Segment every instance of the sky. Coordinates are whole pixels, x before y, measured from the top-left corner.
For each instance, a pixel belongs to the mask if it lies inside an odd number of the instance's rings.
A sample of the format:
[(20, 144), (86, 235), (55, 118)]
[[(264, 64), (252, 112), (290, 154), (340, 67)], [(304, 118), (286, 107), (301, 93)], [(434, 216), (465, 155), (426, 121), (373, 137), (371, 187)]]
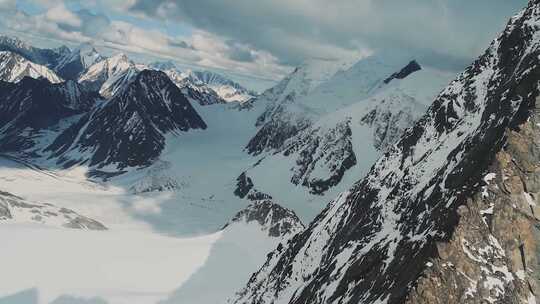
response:
[(527, 0), (265, 0), (0, 0), (0, 32), (21, 37), (36, 45), (46, 47), (64, 44), (72, 47), (84, 42), (91, 42), (106, 53), (125, 52), (142, 62), (164, 59), (174, 60), (181, 66), (222, 71), (239, 81), (263, 88), (271, 85), (304, 61), (313, 58), (335, 59), (358, 58), (382, 49), (400, 49), (416, 52), (436, 64), (457, 70), (461, 69), (481, 54), (495, 36), (504, 26), (509, 18), (526, 5)]

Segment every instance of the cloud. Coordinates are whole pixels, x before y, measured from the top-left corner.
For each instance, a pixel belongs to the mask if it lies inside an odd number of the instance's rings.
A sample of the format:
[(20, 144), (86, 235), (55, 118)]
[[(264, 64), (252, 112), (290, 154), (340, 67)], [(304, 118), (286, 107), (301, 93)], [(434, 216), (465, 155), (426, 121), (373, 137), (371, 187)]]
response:
[[(158, 58), (171, 59), (186, 65), (203, 68), (218, 69), (245, 75), (252, 75), (263, 78), (277, 80), (289, 71), (290, 67), (280, 64), (278, 59), (267, 51), (255, 49), (249, 45), (224, 38), (204, 30), (195, 30), (185, 35), (173, 34), (161, 28), (146, 15), (141, 22), (136, 15), (122, 15), (122, 18), (111, 19), (98, 9), (105, 7), (117, 10), (113, 15), (125, 13), (127, 8), (135, 4), (135, 0), (116, 0), (104, 2), (100, 0), (82, 2), (75, 6), (71, 5), (77, 1), (27, 0), (37, 7), (38, 13), (30, 14), (18, 9), (14, 1), (0, 0), (0, 8), (5, 7), (0, 12), (0, 29), (6, 32), (20, 33), (40, 41), (44, 39), (59, 40), (69, 44), (92, 43), (96, 46), (123, 52), (135, 53), (143, 57), (154, 60)], [(159, 9), (168, 9), (167, 4)], [(78, 10), (71, 10), (76, 6)]]
[(151, 17), (179, 22), (187, 22), (197, 28), (257, 49), (264, 50), (276, 56), (284, 64), (298, 64), (307, 57), (319, 57), (330, 58), (352, 56), (367, 49), (386, 48), (408, 48), (469, 60), (480, 53), (494, 36), (506, 23), (507, 18), (526, 5), (526, 0), (509, 1), (505, 0), (436, 0), (432, 1), (420, 0), (338, 0), (334, 1), (320, 0), (232, 0), (228, 1), (216, 0), (134, 0), (131, 11)]
[(0, 0), (0, 11), (10, 11), (15, 10), (16, 6), (16, 0)]
[(67, 9), (63, 3), (61, 3), (53, 7), (46, 11), (45, 16), (48, 20), (54, 22), (58, 24), (62, 24), (67, 25), (73, 27), (80, 27), (83, 21), (74, 13)]

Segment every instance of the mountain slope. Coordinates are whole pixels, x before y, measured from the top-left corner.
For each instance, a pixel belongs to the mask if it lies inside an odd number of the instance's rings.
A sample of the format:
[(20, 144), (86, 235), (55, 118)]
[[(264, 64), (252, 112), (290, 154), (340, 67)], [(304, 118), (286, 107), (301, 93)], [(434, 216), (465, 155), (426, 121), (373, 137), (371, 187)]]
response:
[(172, 61), (166, 61), (164, 62), (156, 62), (149, 64), (150, 68), (159, 70), (167, 73), (176, 84), (187, 90), (188, 94), (195, 94), (193, 98), (200, 97), (200, 93), (211, 95), (218, 95), (214, 100), (202, 100), (203, 104), (207, 105), (211, 102), (233, 102), (242, 103), (254, 97), (256, 94), (237, 83), (219, 74), (208, 71), (194, 71), (190, 70), (180, 71)]
[[(303, 97), (286, 99), (272, 107), (267, 106), (258, 120), (262, 125), (246, 146), (246, 150), (252, 154), (260, 157), (259, 161), (244, 173), (248, 175), (260, 191), (271, 194), (276, 193), (283, 183), (276, 184), (265, 177), (265, 171), (280, 171), (275, 176), (287, 177), (290, 183), (307, 188), (313, 194), (321, 194), (341, 183), (347, 171), (354, 167), (355, 179), (362, 177), (377, 158), (398, 139), (402, 132), (413, 124), (425, 110), (430, 102), (451, 78), (452, 74), (427, 67), (422, 68), (415, 62), (419, 69), (391, 82), (384, 82), (392, 73), (410, 65), (407, 58), (388, 58), (377, 56), (363, 59), (346, 71), (337, 74)], [(274, 166), (277, 162), (283, 166)]]
[(32, 153), (34, 149), (39, 148), (39, 141), (49, 141), (59, 129), (62, 122), (69, 118), (85, 112), (95, 105), (99, 98), (97, 94), (82, 90), (77, 83), (70, 81), (56, 84), (52, 84), (45, 79), (35, 79), (25, 76), (20, 82), (14, 83), (0, 82), (0, 151), (18, 153)]
[(57, 65), (55, 65), (54, 69), (62, 78), (67, 79), (75, 80), (85, 71), (92, 65), (101, 61), (105, 59), (92, 45), (88, 44), (82, 44), (61, 58)]
[(111, 99), (86, 114), (77, 122), (64, 131), (46, 150), (53, 152), (53, 157), (61, 157), (62, 162), (73, 163), (87, 163), (92, 166), (98, 165), (102, 167), (111, 164), (115, 164), (120, 168), (141, 166), (150, 164), (159, 156), (165, 145), (164, 134), (185, 132), (191, 129), (205, 129), (206, 125), (177, 87), (170, 80), (163, 72), (144, 70), (138, 74), (122, 91)]
[(209, 105), (225, 103), (226, 101), (219, 96), (215, 91), (206, 85), (202, 83), (198, 82), (194, 82), (185, 74), (181, 72), (176, 69), (169, 69), (164, 71), (173, 82), (181, 89), (185, 96), (186, 96), (197, 102), (201, 105)]
[(63, 80), (54, 72), (46, 67), (29, 61), (17, 54), (7, 51), (0, 51), (0, 80), (10, 82), (18, 82), (24, 77), (40, 78), (42, 77), (53, 83), (61, 82)]
[[(505, 30), (491, 45), (487, 51), (441, 93), (420, 121), (405, 133), (397, 145), (389, 149), (364, 179), (334, 201), (311, 223), (308, 229), (294, 238), (286, 248), (276, 250), (232, 303), (403, 303), (409, 298), (411, 303), (461, 303), (466, 302), (527, 303), (538, 283), (530, 275), (524, 276), (521, 260), (509, 257), (520, 256), (520, 244), (502, 243), (508, 239), (519, 239), (521, 233), (534, 235), (533, 220), (523, 223), (523, 232), (515, 230), (509, 235), (499, 235), (500, 230), (489, 230), (490, 224), (500, 228), (499, 223), (477, 222), (486, 226), (480, 240), (465, 235), (466, 241), (453, 247), (454, 252), (441, 250), (452, 239), (458, 224), (462, 226), (470, 199), (481, 200), (482, 186), (489, 181), (488, 169), (506, 143), (510, 129), (521, 134), (530, 112), (539, 94), (538, 86), (540, 43), (539, 39), (540, 1), (531, 1), (528, 8), (512, 19)], [(428, 269), (434, 264), (429, 259), (438, 258), (442, 261), (462, 256), (468, 263), (445, 264), (454, 275), (445, 279)], [(427, 277), (415, 296), (410, 293), (423, 273)], [(525, 248), (536, 248), (535, 238), (520, 239)], [(441, 286), (438, 294), (444, 298), (426, 297), (437, 285)], [(534, 261), (535, 257), (522, 255), (525, 261)], [(453, 270), (453, 265), (472, 266)], [(509, 204), (504, 210), (520, 209)], [(487, 205), (484, 214), (492, 213)], [(461, 286), (472, 286), (469, 291)]]
[(7, 51), (15, 53), (34, 63), (45, 66), (52, 69), (57, 65), (60, 60), (70, 52), (69, 48), (64, 46), (54, 49), (42, 49), (34, 47), (15, 37), (6, 36), (2, 35), (0, 38), (0, 51)]
[(79, 77), (78, 82), (83, 86), (91, 90), (99, 91), (101, 95), (107, 98), (110, 98), (127, 85), (136, 76), (139, 71), (134, 62), (133, 62), (124, 54), (119, 54), (98, 62), (91, 66)]
[(228, 102), (237, 102), (242, 103), (247, 101), (254, 97), (257, 94), (245, 88), (239, 84), (219, 74), (208, 71), (192, 71), (189, 76), (192, 81), (196, 83), (199, 82), (203, 83), (207, 85), (212, 89), (223, 99)]
[(274, 87), (268, 90), (251, 103), (265, 103), (265, 109), (258, 119), (257, 124), (259, 130), (246, 146), (246, 150), (253, 155), (280, 148), (286, 140), (292, 137), (302, 130), (308, 127), (322, 115), (330, 113), (365, 99), (374, 93), (384, 84), (383, 80), (404, 66), (409, 59), (406, 55), (391, 53), (374, 54), (353, 64), (338, 62), (317, 61), (301, 66)]

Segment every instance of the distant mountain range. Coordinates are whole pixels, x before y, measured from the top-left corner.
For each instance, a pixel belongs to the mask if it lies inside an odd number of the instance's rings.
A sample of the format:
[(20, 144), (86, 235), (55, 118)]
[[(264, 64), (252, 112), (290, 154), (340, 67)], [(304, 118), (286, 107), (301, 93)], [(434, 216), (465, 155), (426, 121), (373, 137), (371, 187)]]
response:
[[(91, 44), (85, 43), (71, 50), (65, 46), (54, 49), (43, 49), (34, 47), (14, 37), (0, 36), (0, 51), (6, 51), (20, 56), (35, 66), (31, 70), (40, 70), (27, 72), (28, 76), (36, 78), (40, 76), (46, 77), (53, 82), (58, 82), (62, 79), (67, 80), (75, 80), (87, 86), (92, 90), (99, 90), (103, 96), (110, 98), (123, 83), (130, 80), (137, 72), (146, 69), (155, 69), (164, 71), (170, 74), (175, 73), (176, 84), (189, 91), (195, 100), (203, 99), (208, 95), (215, 95), (214, 100), (201, 100), (201, 103), (207, 104), (217, 102), (244, 102), (254, 97), (256, 93), (245, 88), (239, 84), (221, 75), (208, 71), (193, 71), (189, 70), (183, 71), (178, 70), (173, 62), (169, 61), (152, 63), (147, 65), (135, 63), (123, 54), (118, 54), (108, 58), (99, 53)], [(21, 62), (18, 69), (25, 69)], [(7, 58), (2, 58), (2, 61), (7, 61)], [(18, 75), (13, 75), (12, 80)], [(3, 74), (8, 72), (3, 70)], [(3, 79), (8, 79), (5, 75)]]

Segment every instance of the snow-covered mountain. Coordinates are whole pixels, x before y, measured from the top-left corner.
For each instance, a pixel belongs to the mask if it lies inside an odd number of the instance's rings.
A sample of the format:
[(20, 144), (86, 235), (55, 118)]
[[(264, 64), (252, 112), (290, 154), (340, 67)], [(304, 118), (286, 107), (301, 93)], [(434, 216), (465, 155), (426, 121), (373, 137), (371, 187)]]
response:
[(18, 82), (24, 77), (40, 78), (42, 77), (53, 83), (57, 83), (63, 81), (55, 72), (46, 67), (29, 61), (23, 57), (15, 53), (7, 51), (0, 51), (0, 80), (10, 82)]
[(0, 222), (9, 223), (37, 223), (49, 226), (56, 226), (70, 228), (96, 230), (106, 230), (107, 228), (102, 224), (94, 220), (81, 215), (72, 210), (65, 208), (60, 208), (49, 203), (45, 203), (29, 202), (20, 197), (14, 195), (8, 192), (0, 191)]
[(163, 62), (156, 62), (149, 64), (150, 68), (161, 70), (168, 74), (170, 78), (182, 88), (186, 89), (188, 94), (195, 94), (195, 96), (208, 95), (216, 95), (220, 100), (208, 100), (203, 103), (210, 104), (217, 102), (232, 102), (243, 103), (255, 97), (256, 93), (245, 88), (239, 84), (219, 74), (208, 71), (198, 71), (188, 70), (182, 71), (171, 61), (165, 61)]
[(36, 79), (25, 77), (20, 81), (16, 83), (0, 82), (0, 149), (3, 153), (10, 152), (21, 154), (34, 155), (34, 150), (49, 144), (54, 135), (64, 128), (69, 119), (87, 111), (98, 102), (99, 97), (96, 93), (88, 92), (80, 88), (76, 82), (70, 81), (54, 84), (45, 79)]
[(91, 44), (81, 44), (80, 46), (72, 50), (67, 54), (60, 59), (57, 65), (55, 65), (54, 69), (62, 78), (67, 79), (76, 80), (91, 66), (105, 59)]
[(223, 99), (228, 102), (237, 102), (242, 103), (247, 101), (256, 96), (256, 93), (245, 88), (239, 84), (219, 74), (213, 72), (207, 71), (191, 71), (189, 77), (194, 83), (199, 82), (203, 83), (207, 85), (217, 93)]
[(170, 69), (162, 71), (167, 74), (170, 79), (181, 89), (184, 94), (192, 100), (197, 102), (201, 105), (210, 105), (224, 103), (227, 102), (219, 96), (216, 92), (204, 83), (197, 82), (193, 82), (185, 73), (181, 72), (176, 69)]
[(537, 257), (539, 232), (537, 228), (538, 166), (538, 115), (535, 108), (539, 93), (538, 76), (540, 72), (540, 1), (531, 1), (528, 7), (512, 19), (503, 32), (478, 59), (437, 96), (425, 115), (411, 128), (379, 159), (366, 176), (332, 202), (310, 225), (283, 248), (277, 248), (230, 303), (535, 303), (538, 299)]
[(54, 49), (43, 49), (34, 47), (15, 37), (0, 35), (0, 51), (9, 51), (20, 55), (26, 59), (34, 63), (46, 66), (51, 69), (54, 69), (62, 58), (68, 55), (71, 51), (66, 46), (62, 46)]
[[(264, 172), (272, 168), (276, 175), (287, 176), (287, 182), (308, 188), (312, 194), (321, 194), (340, 183), (347, 171), (355, 167), (355, 179), (365, 174), (371, 165), (424, 111), (442, 87), (450, 81), (452, 74), (427, 67), (422, 68), (416, 61), (409, 61), (408, 57), (389, 53), (364, 58), (344, 71), (342, 63), (333, 66), (324, 61), (324, 68), (304, 66), (296, 70), (275, 87), (262, 94), (260, 99), (253, 100), (252, 104), (266, 103), (264, 110), (257, 120), (258, 130), (246, 146), (246, 151), (260, 159), (244, 173), (250, 178), (260, 192), (275, 194), (283, 184), (268, 180)], [(326, 80), (309, 76), (314, 71), (326, 71)], [(418, 68), (404, 73), (412, 65)], [(402, 75), (390, 81), (395, 74)], [(279, 168), (275, 166), (276, 162), (282, 164)]]
[(78, 80), (80, 84), (90, 90), (94, 90), (99, 91), (100, 94), (106, 98), (110, 98), (120, 90), (129, 84), (131, 80), (135, 77), (140, 70), (133, 61), (132, 61), (124, 54), (118, 54), (114, 56), (100, 61), (92, 65), (80, 76)]
[(58, 136), (45, 151), (52, 151), (53, 156), (68, 164), (83, 163), (93, 166), (103, 167), (107, 165), (114, 165), (119, 168), (143, 166), (151, 164), (158, 157), (165, 146), (165, 134), (170, 133), (176, 134), (193, 129), (205, 129), (206, 125), (177, 86), (162, 72), (149, 70), (144, 70), (136, 75), (134, 79), (108, 101), (92, 109)]

